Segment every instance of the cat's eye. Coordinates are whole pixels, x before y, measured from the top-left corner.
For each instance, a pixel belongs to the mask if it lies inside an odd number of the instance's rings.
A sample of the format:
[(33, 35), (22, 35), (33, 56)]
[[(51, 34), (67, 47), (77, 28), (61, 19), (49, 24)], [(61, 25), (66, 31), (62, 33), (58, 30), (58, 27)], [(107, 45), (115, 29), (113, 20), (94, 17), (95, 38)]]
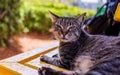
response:
[(75, 27), (69, 27), (68, 31), (72, 31), (74, 28)]
[(70, 28), (69, 27), (68, 31), (72, 31), (74, 29)]
[(56, 25), (56, 28), (60, 30), (63, 28), (59, 25)]

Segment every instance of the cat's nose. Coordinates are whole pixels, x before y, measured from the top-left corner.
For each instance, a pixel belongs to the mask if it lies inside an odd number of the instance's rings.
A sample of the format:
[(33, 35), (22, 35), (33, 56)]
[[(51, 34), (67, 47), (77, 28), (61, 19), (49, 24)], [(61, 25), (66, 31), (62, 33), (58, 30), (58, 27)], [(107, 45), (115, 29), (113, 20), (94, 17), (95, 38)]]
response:
[(63, 35), (66, 36), (64, 35), (68, 34), (68, 30), (63, 30)]
[(62, 36), (63, 41), (64, 40), (67, 40), (65, 36)]
[(62, 39), (67, 39), (64, 37), (62, 37)]
[(64, 33), (68, 32), (66, 31), (68, 30), (63, 30)]

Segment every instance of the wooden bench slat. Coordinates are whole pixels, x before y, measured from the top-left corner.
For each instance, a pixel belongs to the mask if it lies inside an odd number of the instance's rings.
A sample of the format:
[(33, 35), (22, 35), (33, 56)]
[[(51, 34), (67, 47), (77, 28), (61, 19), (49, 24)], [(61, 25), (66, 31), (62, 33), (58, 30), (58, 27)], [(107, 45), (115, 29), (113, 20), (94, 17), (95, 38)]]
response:
[(55, 43), (38, 49), (33, 50), (20, 54), (17, 55), (6, 59), (0, 61), (0, 75), (38, 75), (38, 67), (45, 65), (55, 68), (55, 69), (64, 70), (64, 69), (58, 67), (52, 66), (54, 65), (47, 64), (43, 62), (42, 61), (40, 65), (40, 55), (44, 55), (45, 54), (51, 57), (53, 55), (57, 53), (58, 53), (58, 49), (56, 48), (58, 48), (58, 44), (60, 43), (57, 42)]

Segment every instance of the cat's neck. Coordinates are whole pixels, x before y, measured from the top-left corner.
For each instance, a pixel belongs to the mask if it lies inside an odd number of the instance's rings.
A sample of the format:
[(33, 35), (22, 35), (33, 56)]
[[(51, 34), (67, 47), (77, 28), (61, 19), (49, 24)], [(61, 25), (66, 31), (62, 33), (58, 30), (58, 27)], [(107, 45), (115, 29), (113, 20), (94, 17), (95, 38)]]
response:
[(81, 34), (78, 40), (82, 43), (86, 41), (88, 39), (92, 37), (92, 35), (88, 33), (84, 30), (82, 30)]
[(78, 40), (77, 40), (80, 44), (80, 50), (82, 50), (82, 49), (86, 44), (88, 39), (89, 40), (90, 37), (92, 37), (87, 34), (83, 32), (81, 32), (81, 34)]

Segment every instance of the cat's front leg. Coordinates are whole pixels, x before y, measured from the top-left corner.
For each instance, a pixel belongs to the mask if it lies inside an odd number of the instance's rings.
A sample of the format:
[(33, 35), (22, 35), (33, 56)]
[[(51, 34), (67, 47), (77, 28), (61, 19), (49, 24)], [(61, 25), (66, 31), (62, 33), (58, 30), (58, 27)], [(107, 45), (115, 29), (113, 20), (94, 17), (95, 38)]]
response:
[(60, 58), (54, 58), (43, 55), (43, 56), (40, 57), (40, 60), (53, 65), (61, 67), (64, 67), (62, 61), (61, 62)]
[(53, 60), (53, 58), (52, 58), (44, 55), (40, 57), (40, 60), (45, 62), (51, 64)]

